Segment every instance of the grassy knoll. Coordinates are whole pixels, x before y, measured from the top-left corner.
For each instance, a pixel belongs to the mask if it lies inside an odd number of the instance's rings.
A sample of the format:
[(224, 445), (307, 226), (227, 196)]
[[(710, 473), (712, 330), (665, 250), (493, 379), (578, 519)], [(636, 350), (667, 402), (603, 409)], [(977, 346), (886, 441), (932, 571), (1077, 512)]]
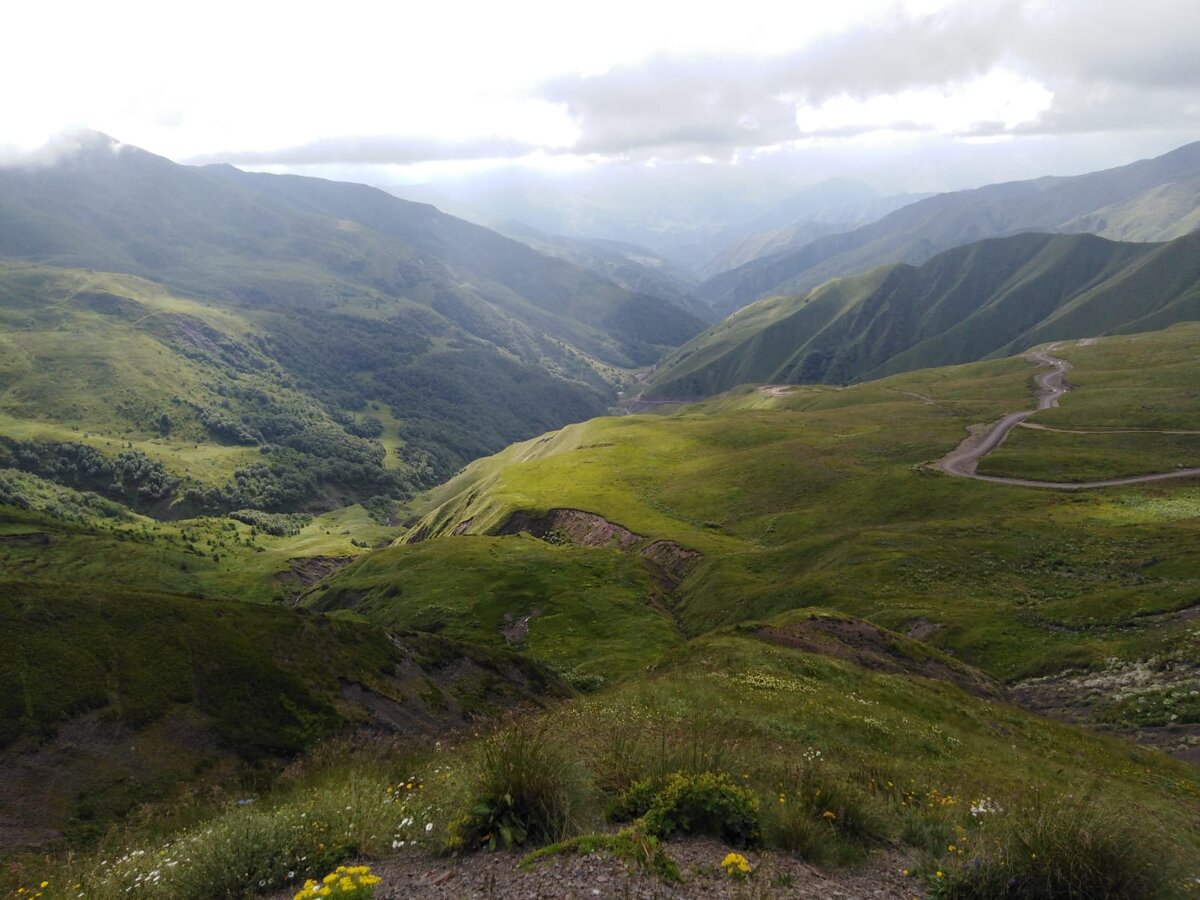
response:
[(1073, 391), (1062, 398), (1060, 407), (1039, 413), (1034, 421), (1049, 426), (1078, 428), (1200, 429), (1200, 385), (1197, 381), (1195, 356), (1186, 352), (1189, 344), (1194, 347), (1200, 331), (1196, 324), (1182, 324), (1157, 332), (1108, 338), (1092, 343), (1080, 341), (1060, 345), (1054, 353), (1075, 365), (1067, 377)]
[(1176, 468), (1200, 466), (1200, 434), (1184, 435), (1149, 433), (1075, 434), (1018, 428), (1009, 437), (1001, 448), (981, 461), (977, 471), (983, 474), (1066, 482), (1096, 480), (1125, 476), (1166, 472)]
[[(1193, 467), (1200, 463), (1200, 434), (1170, 434), (1171, 430), (1200, 431), (1200, 387), (1197, 383), (1195, 362), (1182, 348), (1197, 337), (1196, 325), (1180, 325), (1164, 331), (1129, 337), (1113, 337), (1099, 343), (1075, 342), (1064, 344), (1055, 352), (1075, 365), (1067, 378), (1073, 390), (1062, 398), (1060, 407), (1039, 412), (1033, 422), (1053, 429), (1078, 430), (1077, 434), (1021, 428), (1012, 433), (1003, 446), (981, 462), (979, 472), (1051, 480), (1075, 481), (1168, 471), (1177, 467)], [(1129, 433), (1102, 433), (1114, 429), (1147, 429)]]

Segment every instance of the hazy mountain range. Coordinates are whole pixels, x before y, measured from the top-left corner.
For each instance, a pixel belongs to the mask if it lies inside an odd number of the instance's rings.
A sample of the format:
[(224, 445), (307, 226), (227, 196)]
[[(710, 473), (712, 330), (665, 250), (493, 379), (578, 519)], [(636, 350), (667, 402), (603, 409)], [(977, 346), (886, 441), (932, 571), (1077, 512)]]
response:
[(1200, 175), (1200, 147), (1200, 143), (1185, 146), (1159, 157), (1081, 176), (1040, 178), (936, 195), (896, 210), (878, 221), (848, 232), (822, 237), (795, 249), (777, 252), (711, 278), (697, 287), (697, 295), (722, 316), (765, 296), (802, 293), (834, 277), (862, 272), (887, 263), (919, 264), (940, 251), (981, 239), (1027, 231), (1092, 232), (1117, 239), (1162, 240), (1180, 236), (1198, 225), (1195, 202)]
[[(351, 425), (371, 409), (395, 435), (394, 467), (425, 473), (417, 479), (443, 477), (471, 458), (552, 426), (605, 411), (624, 370), (647, 364), (702, 329), (702, 320), (660, 296), (628, 290), (586, 268), (538, 252), (494, 232), (368, 187), (297, 177), (245, 173), (228, 166), (186, 167), (95, 133), (75, 152), (48, 166), (0, 168), (0, 246), (6, 259), (36, 262), (42, 270), (7, 270), (10, 328), (52, 334), (55, 328), (92, 328), (96, 348), (111, 347), (107, 365), (123, 368), (129, 339), (165, 341), (163, 371), (203, 359), (208, 375), (152, 391), (141, 379), (122, 380), (139, 414), (119, 428), (144, 437), (155, 434), (149, 409), (195, 423), (210, 440), (269, 445), (284, 441), (278, 427), (252, 424), (250, 406), (305, 404), (326, 439), (287, 438), (299, 454), (332, 452), (348, 464), (380, 467), (384, 451), (348, 450), (359, 430), (371, 441), (380, 425)], [(74, 371), (73, 351), (64, 343), (58, 360), (50, 340), (33, 361), (22, 355), (33, 339), (16, 337), (6, 386), (12, 413), (47, 418), (48, 411), (20, 401), (29, 380), (49, 370)], [(165, 313), (152, 286), (112, 280), (82, 288), (67, 268), (136, 275), (199, 305)], [(79, 304), (61, 303), (76, 290), (113, 296), (89, 302), (109, 315), (88, 326)], [(60, 379), (56, 391), (70, 392), (72, 381)], [(80, 424), (103, 432), (95, 418)], [(79, 405), (63, 397), (61, 410)], [(387, 482), (380, 472), (365, 482)]]

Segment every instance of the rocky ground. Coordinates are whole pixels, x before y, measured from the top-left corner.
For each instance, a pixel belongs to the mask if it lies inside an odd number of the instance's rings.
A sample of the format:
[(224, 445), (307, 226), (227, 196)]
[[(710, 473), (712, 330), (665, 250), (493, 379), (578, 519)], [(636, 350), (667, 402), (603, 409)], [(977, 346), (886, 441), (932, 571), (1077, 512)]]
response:
[[(692, 898), (719, 898), (723, 900), (769, 900), (789, 898), (800, 900), (910, 900), (921, 895), (921, 884), (902, 874), (907, 860), (897, 853), (878, 853), (862, 866), (833, 870), (820, 870), (789, 854), (773, 852), (744, 852), (754, 871), (748, 879), (734, 880), (719, 868), (730, 848), (710, 838), (690, 838), (672, 841), (667, 848), (683, 876), (682, 884), (671, 884), (632, 865), (602, 854), (560, 856), (541, 862), (528, 872), (518, 868), (521, 855), (508, 853), (481, 854), (449, 860), (425, 853), (402, 854), (369, 864), (382, 881), (375, 891), (377, 900), (560, 900), (590, 900), (594, 898), (618, 898), (622, 900), (688, 900)], [(289, 900), (294, 892), (280, 892), (270, 900)]]

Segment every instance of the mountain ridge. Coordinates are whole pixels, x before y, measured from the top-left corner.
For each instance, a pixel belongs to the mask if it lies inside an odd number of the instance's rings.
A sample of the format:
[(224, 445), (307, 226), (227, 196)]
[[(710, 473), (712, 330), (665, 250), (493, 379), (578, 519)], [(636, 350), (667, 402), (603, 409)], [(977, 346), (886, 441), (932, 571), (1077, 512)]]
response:
[(745, 308), (667, 356), (653, 374), (646, 396), (663, 398), (711, 395), (743, 383), (848, 383), (931, 366), (956, 364), (1009, 355), (1044, 341), (1155, 329), (1200, 317), (1200, 234), (1194, 233), (1167, 243), (1114, 242), (1091, 234), (1059, 235), (1028, 232), (951, 248), (919, 265), (897, 264), (833, 280), (802, 295), (764, 299)]
[[(1158, 156), (1111, 169), (1074, 176), (1048, 176), (1031, 180), (998, 183), (969, 190), (939, 194), (904, 207), (875, 222), (851, 232), (820, 238), (794, 251), (776, 253), (711, 278), (697, 287), (697, 294), (719, 314), (728, 314), (755, 300), (774, 294), (802, 293), (834, 277), (865, 271), (878, 265), (902, 262), (916, 265), (942, 251), (977, 240), (1025, 231), (1082, 231), (1085, 224), (1098, 225), (1086, 217), (1104, 209), (1137, 208), (1136, 198), (1147, 191), (1163, 191), (1171, 184), (1188, 197), (1196, 194), (1190, 180), (1200, 175), (1200, 141)], [(1179, 219), (1159, 197), (1159, 208), (1168, 210), (1164, 220), (1142, 215), (1138, 232), (1142, 239), (1170, 237)], [(1104, 224), (1118, 236), (1125, 223), (1106, 220)]]

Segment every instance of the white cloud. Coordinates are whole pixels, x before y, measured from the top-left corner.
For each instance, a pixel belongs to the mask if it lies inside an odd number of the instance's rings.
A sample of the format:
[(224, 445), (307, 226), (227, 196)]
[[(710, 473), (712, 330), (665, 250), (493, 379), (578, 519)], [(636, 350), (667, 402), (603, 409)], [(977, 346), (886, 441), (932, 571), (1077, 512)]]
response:
[(796, 111), (796, 125), (803, 136), (851, 134), (873, 131), (917, 130), (946, 135), (966, 135), (981, 128), (998, 127), (1006, 132), (1036, 121), (1052, 105), (1053, 95), (1041, 82), (998, 67), (981, 77), (934, 87), (909, 89), (893, 93), (880, 93), (857, 97), (844, 92), (815, 105), (801, 104)]
[(735, 159), (807, 138), (928, 132), (937, 135), (1176, 131), (1188, 138), (1200, 131), (1200, 6), (1193, 0), (1142, 0), (1134, 5), (1095, 0), (846, 0), (833, 4), (781, 4), (776, 0), (739, 0), (737, 6), (619, 0), (587, 6), (542, 0), (502, 3), (387, 4), (350, 0), (334, 7), (265, 0), (211, 0), (200, 6), (137, 0), (53, 2), (17, 2), (2, 18), (10, 39), (0, 60), (0, 147), (32, 148), (63, 127), (91, 127), (176, 159), (214, 158), (299, 165), (359, 159), (408, 164), (423, 154), (433, 165), (494, 152), (501, 158), (557, 159), (564, 154), (645, 159)]

